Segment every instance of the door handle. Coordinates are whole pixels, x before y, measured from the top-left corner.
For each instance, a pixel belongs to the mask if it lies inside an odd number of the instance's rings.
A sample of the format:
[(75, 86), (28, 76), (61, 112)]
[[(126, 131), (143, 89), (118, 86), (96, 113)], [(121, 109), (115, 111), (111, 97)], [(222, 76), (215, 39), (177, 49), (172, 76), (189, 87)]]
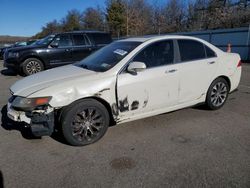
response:
[(214, 64), (216, 62), (214, 61), (210, 61), (212, 62), (208, 62), (208, 64)]
[(177, 69), (173, 69), (169, 70), (166, 70), (165, 73), (173, 73), (177, 71)]
[(71, 49), (65, 49), (66, 53), (67, 52), (71, 51)]

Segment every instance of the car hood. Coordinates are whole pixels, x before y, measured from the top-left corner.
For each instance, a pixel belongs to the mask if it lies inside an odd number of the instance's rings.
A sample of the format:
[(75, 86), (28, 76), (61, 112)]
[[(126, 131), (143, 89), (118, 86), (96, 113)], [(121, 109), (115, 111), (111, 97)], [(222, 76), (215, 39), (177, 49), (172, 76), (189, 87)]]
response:
[(8, 48), (8, 52), (17, 52), (33, 49), (37, 49), (46, 47), (46, 45), (30, 45), (26, 46), (14, 47), (10, 47)]
[(66, 66), (65, 66), (48, 70), (29, 76), (18, 81), (14, 84), (12, 85), (10, 89), (13, 95), (26, 97), (36, 92), (54, 85), (61, 84), (70, 80), (76, 79), (80, 77), (88, 77), (99, 73), (85, 69), (72, 65), (68, 65)]

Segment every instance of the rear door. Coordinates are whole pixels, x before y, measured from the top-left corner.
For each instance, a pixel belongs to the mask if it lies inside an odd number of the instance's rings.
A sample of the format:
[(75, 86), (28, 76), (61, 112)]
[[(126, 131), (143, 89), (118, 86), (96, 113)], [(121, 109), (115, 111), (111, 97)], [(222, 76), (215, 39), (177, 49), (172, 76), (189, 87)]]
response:
[(179, 103), (183, 103), (190, 102), (196, 100), (205, 95), (209, 86), (213, 80), (215, 75), (218, 64), (216, 54), (208, 47), (199, 41), (186, 39), (178, 40), (177, 39), (178, 43), (180, 56), (179, 70), (180, 80), (180, 84)]
[(58, 46), (56, 47), (50, 47), (48, 50), (47, 57), (48, 61), (52, 67), (66, 64), (72, 63), (72, 42), (71, 38), (69, 34), (64, 34), (56, 36), (50, 45), (51, 46)]
[(92, 46), (89, 41), (85, 34), (78, 33), (80, 34), (72, 34), (73, 44), (74, 44), (73, 49), (73, 61), (79, 61), (83, 59), (92, 53)]

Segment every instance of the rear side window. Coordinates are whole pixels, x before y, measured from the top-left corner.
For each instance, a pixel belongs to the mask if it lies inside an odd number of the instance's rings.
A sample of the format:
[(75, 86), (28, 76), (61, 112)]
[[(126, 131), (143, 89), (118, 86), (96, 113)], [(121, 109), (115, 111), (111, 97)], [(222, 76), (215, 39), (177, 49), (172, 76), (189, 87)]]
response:
[(86, 45), (86, 40), (84, 36), (85, 35), (79, 34), (73, 34), (72, 36), (74, 43), (75, 46), (79, 46)]
[(139, 54), (134, 57), (133, 61), (136, 61), (143, 62), (146, 64), (147, 68), (160, 66), (169, 64), (173, 63), (174, 59), (174, 52), (173, 41), (171, 40), (167, 40), (169, 41), (165, 41), (157, 42), (148, 46), (142, 50)]
[(205, 45), (204, 44), (206, 52), (206, 57), (209, 58), (216, 57), (216, 53), (211, 49)]
[(180, 51), (181, 61), (189, 61), (201, 59), (206, 58), (206, 55), (203, 43), (197, 42), (199, 41), (189, 40), (178, 40), (179, 50)]
[(108, 44), (112, 42), (111, 35), (107, 33), (91, 33), (87, 35), (90, 37), (94, 44), (98, 45), (101, 44), (99, 45), (104, 44)]

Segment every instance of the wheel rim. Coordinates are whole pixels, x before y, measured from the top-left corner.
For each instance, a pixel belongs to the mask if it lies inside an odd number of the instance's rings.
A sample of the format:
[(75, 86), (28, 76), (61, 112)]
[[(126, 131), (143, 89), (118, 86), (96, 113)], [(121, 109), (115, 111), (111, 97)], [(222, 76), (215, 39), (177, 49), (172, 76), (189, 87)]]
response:
[(33, 74), (41, 71), (42, 68), (39, 62), (32, 60), (33, 61), (29, 61), (26, 66), (26, 71), (27, 69), (28, 74)]
[(83, 110), (82, 110), (79, 112), (77, 112), (72, 122), (71, 126), (72, 134), (74, 138), (81, 142), (90, 142), (98, 138), (104, 127), (104, 120), (102, 115), (98, 109), (94, 108), (87, 108)]
[(213, 105), (217, 107), (222, 105), (225, 101), (227, 97), (228, 92), (227, 89), (226, 84), (222, 82), (217, 82), (219, 83), (216, 83), (212, 89), (211, 96), (211, 101)]

